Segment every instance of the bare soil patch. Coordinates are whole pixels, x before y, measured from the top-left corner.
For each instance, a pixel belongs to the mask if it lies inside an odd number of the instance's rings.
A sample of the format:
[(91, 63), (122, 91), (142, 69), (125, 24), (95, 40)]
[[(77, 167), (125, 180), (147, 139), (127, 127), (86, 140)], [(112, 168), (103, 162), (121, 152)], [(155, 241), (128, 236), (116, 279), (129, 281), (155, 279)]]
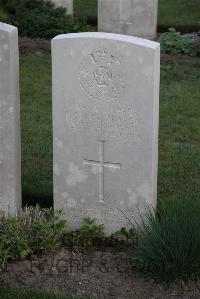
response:
[(116, 298), (121, 299), (125, 298), (142, 299), (152, 299), (161, 298), (166, 299), (171, 298), (196, 299), (200, 299), (200, 282), (195, 281), (187, 283), (183, 283), (178, 285), (173, 284), (171, 285), (157, 283), (153, 280), (146, 277), (140, 272), (133, 268), (125, 252), (121, 252), (115, 253), (107, 251), (104, 252), (96, 251), (90, 254), (74, 254), (63, 248), (61, 251), (55, 254), (32, 259), (21, 262), (9, 264), (6, 270), (0, 273), (0, 284), (21, 287), (30, 288), (36, 290), (42, 290), (67, 294), (87, 295), (91, 298)]
[(45, 55), (45, 54), (49, 54), (51, 50), (51, 41), (46, 39), (41, 39), (39, 38), (33, 39), (25, 37), (19, 37), (19, 47), (20, 53), (27, 53), (34, 52)]

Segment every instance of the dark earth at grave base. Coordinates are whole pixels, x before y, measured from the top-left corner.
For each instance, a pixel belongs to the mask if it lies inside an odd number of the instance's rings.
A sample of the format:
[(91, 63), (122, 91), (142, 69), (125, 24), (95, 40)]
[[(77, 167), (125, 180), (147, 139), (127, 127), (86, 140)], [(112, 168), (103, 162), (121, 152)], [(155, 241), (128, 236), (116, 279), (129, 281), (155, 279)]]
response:
[(174, 284), (170, 285), (157, 283), (132, 268), (126, 253), (122, 252), (115, 253), (106, 251), (105, 252), (95, 251), (89, 255), (80, 253), (76, 254), (71, 253), (63, 248), (59, 253), (21, 262), (9, 264), (6, 270), (0, 273), (0, 285), (8, 285), (23, 288), (30, 288), (36, 290), (52, 291), (57, 293), (70, 294), (86, 295), (90, 298), (114, 298), (153, 299), (160, 298), (167, 299), (169, 298), (200, 299), (200, 281), (195, 281), (177, 285)]

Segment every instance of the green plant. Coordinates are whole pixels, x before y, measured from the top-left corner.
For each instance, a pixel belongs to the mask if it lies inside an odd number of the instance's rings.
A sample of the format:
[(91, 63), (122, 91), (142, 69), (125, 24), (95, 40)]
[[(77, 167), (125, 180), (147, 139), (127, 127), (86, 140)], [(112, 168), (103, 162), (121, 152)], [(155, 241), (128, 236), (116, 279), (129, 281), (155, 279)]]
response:
[(49, 1), (45, 1), (41, 0), (32, 1), (26, 0), (24, 4), (16, 8), (12, 15), (12, 23), (18, 27), (20, 35), (24, 36), (28, 36), (32, 38), (38, 37), (43, 38), (51, 38), (66, 31), (67, 31), (67, 26), (68, 18), (66, 14), (66, 9), (60, 7), (56, 8), (53, 3)]
[(118, 240), (124, 241), (126, 244), (130, 244), (130, 243), (134, 244), (136, 242), (137, 236), (137, 232), (135, 228), (133, 227), (129, 229), (128, 229), (124, 227), (121, 228), (121, 229), (113, 234), (112, 237)]
[(31, 249), (31, 253), (36, 255), (41, 254), (45, 254), (49, 252), (53, 252), (57, 250), (61, 245), (64, 237), (66, 233), (66, 224), (63, 218), (63, 211), (59, 210), (54, 212), (52, 209), (41, 209), (36, 206), (36, 208), (29, 207), (24, 210), (22, 216), (24, 220), (28, 227), (27, 231), (27, 235), (28, 243)]
[(58, 249), (61, 244), (64, 237), (66, 233), (66, 226), (65, 222), (62, 218), (63, 213), (60, 211), (53, 212), (53, 209), (41, 209), (38, 207), (35, 208), (31, 207), (26, 207), (17, 217), (7, 217), (1, 216), (0, 221), (0, 267), (3, 268), (8, 260), (21, 260), (27, 257), (31, 254), (37, 255), (46, 253), (54, 251)]
[(83, 23), (78, 22), (75, 18), (67, 15), (67, 10), (63, 7), (56, 7), (54, 3), (50, 1), (46, 0), (8, 0), (6, 6), (6, 8), (10, 15), (11, 20), (12, 24), (18, 27), (20, 35), (29, 37), (34, 38), (51, 38), (59, 34), (72, 32), (83, 31), (89, 31), (90, 27)]
[(171, 281), (181, 279), (185, 279), (197, 277), (200, 275), (200, 220), (200, 199), (193, 200), (191, 199), (185, 200), (168, 201), (162, 201), (156, 214), (149, 210), (145, 216), (141, 216), (141, 221), (138, 225), (138, 243), (136, 247), (133, 259), (139, 267), (159, 278)]
[(94, 245), (97, 239), (102, 239), (104, 236), (104, 226), (103, 224), (99, 225), (96, 224), (95, 219), (86, 218), (83, 220), (83, 224), (80, 229), (78, 229), (74, 231), (68, 233), (65, 240), (65, 244), (73, 250), (77, 252), (78, 251), (85, 251), (91, 249)]
[(83, 32), (94, 31), (92, 27), (91, 26), (87, 24), (87, 20), (69, 16), (68, 18), (67, 29), (68, 27), (68, 32), (71, 33)]
[(2, 217), (0, 220), (0, 259), (1, 263), (0, 266), (4, 267), (4, 266), (8, 259), (16, 260), (25, 258), (31, 251), (31, 250), (26, 237), (26, 227), (23, 222), (22, 218), (16, 217), (10, 217), (6, 218)]
[(190, 34), (186, 34), (182, 35), (173, 28), (170, 28), (169, 31), (162, 34), (159, 40), (161, 47), (161, 52), (163, 53), (176, 54), (180, 54), (180, 53), (189, 55), (194, 56), (200, 54), (200, 48), (196, 46), (192, 35)]
[(99, 224), (101, 225), (96, 224), (95, 219), (86, 218), (83, 220), (83, 224), (78, 230), (68, 232), (65, 239), (64, 244), (68, 247), (73, 251), (78, 252), (84, 252), (89, 251), (95, 249), (101, 250), (105, 250), (105, 248), (109, 248), (112, 250), (126, 250), (131, 248), (135, 245), (136, 239), (136, 230), (133, 228), (128, 229), (124, 228), (109, 236), (106, 236), (104, 232), (104, 224)]

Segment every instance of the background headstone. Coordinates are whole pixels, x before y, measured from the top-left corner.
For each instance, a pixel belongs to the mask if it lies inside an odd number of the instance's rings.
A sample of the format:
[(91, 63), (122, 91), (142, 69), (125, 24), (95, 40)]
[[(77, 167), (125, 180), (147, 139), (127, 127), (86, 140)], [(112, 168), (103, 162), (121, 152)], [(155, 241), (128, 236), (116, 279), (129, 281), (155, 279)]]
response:
[(140, 37), (148, 38), (152, 38), (156, 36), (157, 24), (157, 18), (158, 0), (98, 0), (98, 31), (103, 32), (110, 32), (123, 34)]
[(138, 215), (138, 208), (141, 212), (148, 206), (156, 207), (157, 173), (157, 164), (159, 93), (159, 55), (160, 51), (158, 43), (127, 36), (103, 33), (84, 33), (76, 34), (60, 35), (52, 40), (53, 78), (53, 116), (54, 162), (54, 209), (64, 208), (70, 228), (74, 229), (80, 226), (84, 217), (96, 218), (97, 223), (105, 223), (106, 233), (113, 233), (122, 227), (130, 225), (129, 220), (132, 216)]
[(67, 14), (68, 14), (72, 15), (73, 13), (73, 0), (53, 0), (53, 1), (57, 6), (61, 6), (67, 8)]
[(21, 207), (21, 164), (20, 141), (20, 108), (19, 85), (19, 66), (18, 43), (18, 32), (16, 27), (2, 23), (0, 23), (0, 211), (9, 214), (15, 214)]

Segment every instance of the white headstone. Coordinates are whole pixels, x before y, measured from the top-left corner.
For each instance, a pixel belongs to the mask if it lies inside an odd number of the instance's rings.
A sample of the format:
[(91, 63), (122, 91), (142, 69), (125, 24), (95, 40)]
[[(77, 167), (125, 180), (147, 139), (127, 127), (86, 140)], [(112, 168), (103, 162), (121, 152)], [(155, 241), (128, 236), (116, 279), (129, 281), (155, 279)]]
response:
[(98, 31), (103, 32), (110, 32), (130, 35), (133, 36), (148, 38), (153, 38), (156, 36), (157, 24), (157, 16), (158, 0), (98, 0)]
[(53, 116), (54, 162), (54, 203), (56, 209), (64, 208), (70, 228), (74, 229), (80, 226), (84, 217), (96, 218), (97, 223), (103, 223), (108, 234), (130, 225), (128, 218), (138, 215), (138, 209), (142, 212), (147, 206), (156, 207), (158, 143), (159, 95), (159, 56), (160, 52), (158, 43), (132, 37), (105, 33), (81, 33), (77, 34), (60, 35), (52, 40), (53, 78)]
[(67, 14), (72, 15), (73, 13), (73, 0), (53, 0), (53, 1), (57, 6), (61, 6), (66, 8), (67, 10)]
[(20, 109), (19, 86), (19, 66), (18, 43), (18, 33), (17, 28), (0, 22), (0, 211), (12, 215), (16, 213), (21, 207), (21, 173), (20, 138)]

